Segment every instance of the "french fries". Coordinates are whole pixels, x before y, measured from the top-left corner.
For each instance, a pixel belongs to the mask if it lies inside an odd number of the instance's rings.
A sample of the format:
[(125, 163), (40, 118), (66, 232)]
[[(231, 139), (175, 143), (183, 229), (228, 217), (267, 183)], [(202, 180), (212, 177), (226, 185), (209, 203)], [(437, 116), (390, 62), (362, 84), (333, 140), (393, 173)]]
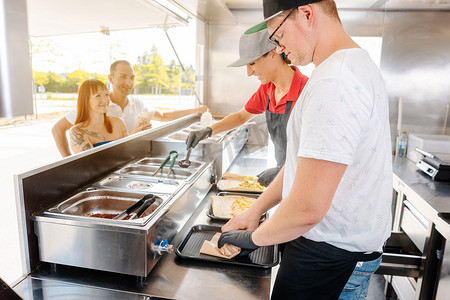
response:
[(231, 204), (231, 214), (233, 217), (245, 211), (254, 203), (256, 199), (252, 198), (241, 197), (237, 199)]
[(264, 190), (264, 187), (259, 184), (258, 179), (257, 177), (251, 176), (247, 176), (246, 178), (245, 176), (244, 182), (240, 184), (240, 186), (248, 188), (255, 188), (261, 190), (261, 191)]

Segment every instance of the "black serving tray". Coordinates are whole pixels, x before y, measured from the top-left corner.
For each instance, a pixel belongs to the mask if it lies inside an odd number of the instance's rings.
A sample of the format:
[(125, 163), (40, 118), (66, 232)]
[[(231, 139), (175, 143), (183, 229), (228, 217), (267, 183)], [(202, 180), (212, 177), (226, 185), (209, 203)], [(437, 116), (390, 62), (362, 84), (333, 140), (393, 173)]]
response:
[(184, 237), (178, 246), (175, 253), (180, 257), (184, 259), (189, 259), (212, 262), (216, 262), (234, 265), (255, 267), (262, 268), (269, 268), (275, 266), (279, 263), (278, 245), (267, 246), (261, 247), (251, 253), (247, 256), (237, 256), (231, 259), (225, 259), (203, 254), (200, 253), (200, 248), (205, 240), (210, 240), (217, 232), (221, 232), (221, 228), (216, 226), (204, 225), (194, 225)]

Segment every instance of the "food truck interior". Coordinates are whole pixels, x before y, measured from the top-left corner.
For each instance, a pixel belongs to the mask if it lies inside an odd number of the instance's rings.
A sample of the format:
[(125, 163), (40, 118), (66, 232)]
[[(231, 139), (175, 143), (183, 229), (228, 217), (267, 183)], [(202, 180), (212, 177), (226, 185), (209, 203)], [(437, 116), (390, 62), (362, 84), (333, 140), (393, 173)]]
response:
[[(193, 150), (189, 168), (174, 167), (177, 177), (172, 180), (157, 178), (152, 181), (141, 179), (152, 174), (171, 151), (177, 151), (180, 159), (186, 157), (185, 136), (200, 122), (200, 115), (194, 114), (28, 171), (14, 176), (16, 197), (7, 201), (16, 201), (23, 272), (14, 282), (9, 282), (8, 295), (15, 293), (25, 299), (51, 299), (66, 293), (72, 299), (106, 298), (111, 299), (223, 299), (232, 294), (237, 299), (268, 299), (278, 258), (277, 249), (266, 249), (249, 261), (227, 264), (190, 257), (189, 238), (200, 232), (212, 231), (223, 223), (210, 217), (210, 197), (218, 192), (215, 184), (228, 172), (254, 176), (267, 166), (268, 133), (262, 115), (233, 131), (204, 141)], [(195, 95), (199, 103), (206, 104), (217, 118), (240, 110), (258, 86), (258, 82), (249, 80), (241, 68), (226, 68), (236, 58), (240, 35), (252, 25), (262, 20), (262, 0), (27, 0), (0, 0), (0, 118), (33, 114), (33, 96), (28, 37), (37, 37), (150, 28), (166, 29), (187, 25), (190, 18), (196, 21)], [(345, 29), (354, 38), (374, 38), (380, 41), (378, 61), (388, 90), (393, 154), (399, 129), (420, 138), (416, 147), (436, 153), (450, 154), (448, 119), (450, 96), (450, 0), (335, 0)], [(394, 168), (392, 207), (393, 218), (392, 235), (385, 248), (382, 265), (377, 272), (386, 286), (380, 293), (390, 299), (447, 299), (450, 287), (450, 185), (426, 175), (414, 165), (424, 156), (393, 158)], [(121, 212), (148, 193), (155, 193), (150, 209), (138, 220), (93, 220), (85, 214)], [(434, 142), (438, 143), (438, 151), (425, 146)], [(100, 209), (105, 201), (116, 206)]]

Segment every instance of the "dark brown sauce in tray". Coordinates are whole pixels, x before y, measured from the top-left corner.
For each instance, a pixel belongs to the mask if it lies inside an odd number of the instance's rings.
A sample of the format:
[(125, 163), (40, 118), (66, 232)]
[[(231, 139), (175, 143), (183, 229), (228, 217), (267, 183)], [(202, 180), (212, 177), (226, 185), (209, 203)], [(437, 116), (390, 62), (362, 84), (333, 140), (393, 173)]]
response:
[[(112, 219), (117, 216), (119, 215), (117, 214), (101, 213), (90, 213), (85, 216), (91, 217), (102, 218), (108, 219)], [(124, 220), (128, 219), (129, 217), (128, 215)]]
[[(112, 219), (120, 214), (112, 213), (114, 214), (104, 213), (90, 213), (85, 215), (88, 217), (92, 217), (108, 219)], [(140, 218), (144, 217), (148, 215), (147, 213), (143, 213), (139, 218)], [(128, 220), (130, 216), (127, 216), (120, 220)], [(155, 209), (152, 209), (152, 213), (154, 210)]]

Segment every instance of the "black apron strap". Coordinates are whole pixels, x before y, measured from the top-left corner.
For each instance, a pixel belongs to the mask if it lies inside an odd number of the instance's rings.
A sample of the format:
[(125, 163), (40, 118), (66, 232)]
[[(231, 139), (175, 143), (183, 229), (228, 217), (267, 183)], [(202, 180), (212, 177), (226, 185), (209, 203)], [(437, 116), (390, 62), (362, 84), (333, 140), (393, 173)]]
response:
[(267, 99), (267, 103), (265, 113), (267, 127), (271, 138), (274, 144), (275, 150), (275, 157), (277, 162), (277, 166), (281, 166), (284, 164), (286, 157), (287, 137), (286, 132), (287, 124), (289, 119), (290, 113), (293, 103), (292, 101), (287, 101), (285, 111), (281, 114), (269, 112), (269, 108), (270, 98), (268, 94)]

